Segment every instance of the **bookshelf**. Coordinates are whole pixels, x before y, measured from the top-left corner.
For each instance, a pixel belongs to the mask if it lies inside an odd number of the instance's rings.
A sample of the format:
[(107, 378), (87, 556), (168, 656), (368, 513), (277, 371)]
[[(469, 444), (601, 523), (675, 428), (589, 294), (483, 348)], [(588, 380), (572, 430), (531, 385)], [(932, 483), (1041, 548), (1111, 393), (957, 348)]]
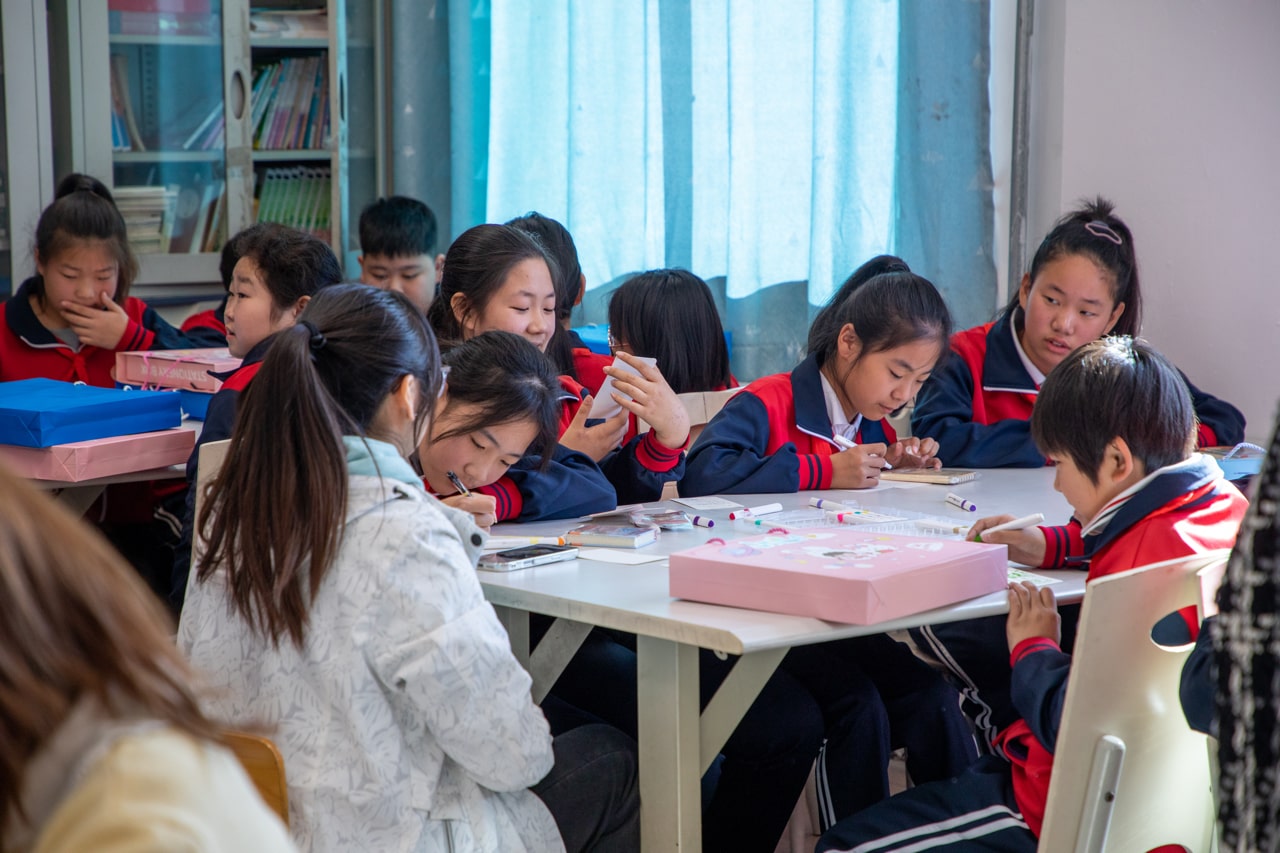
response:
[[(326, 240), (344, 260), (355, 241), (352, 197), (360, 207), (379, 194), (371, 176), (372, 139), (353, 155), (349, 143), (348, 98), (376, 101), (373, 91), (349, 91), (348, 54), (371, 68), (380, 60), (380, 41), (366, 20), (380, 0), (119, 0), (73, 0), (66, 24), (70, 104), (63, 106), (75, 141), (56, 166), (59, 174), (79, 169), (103, 178), (117, 191), (141, 265), (140, 294), (187, 292), (195, 298), (219, 294), (218, 253), (227, 236), (256, 221), (277, 221), (307, 230)], [(361, 35), (356, 43), (347, 37), (350, 18)], [(356, 78), (373, 80), (373, 71), (361, 68)]]

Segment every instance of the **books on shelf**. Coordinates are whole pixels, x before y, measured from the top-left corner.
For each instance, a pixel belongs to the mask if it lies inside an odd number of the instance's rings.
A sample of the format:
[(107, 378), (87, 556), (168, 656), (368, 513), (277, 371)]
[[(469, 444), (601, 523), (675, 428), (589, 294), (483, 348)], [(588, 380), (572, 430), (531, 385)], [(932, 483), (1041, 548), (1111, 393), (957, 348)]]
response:
[(331, 220), (331, 196), (332, 186), (330, 168), (297, 166), (293, 167), (266, 168), (263, 172), (262, 183), (258, 194), (256, 222), (276, 222), (308, 232), (327, 242), (330, 238)]
[[(170, 189), (176, 197), (173, 214), (168, 223), (169, 237), (168, 252), (172, 254), (210, 252), (210, 233), (214, 226), (213, 220), (220, 205), (224, 205), (224, 183), (220, 179), (179, 187), (175, 186)], [(214, 235), (220, 247), (220, 235)]]
[(176, 189), (159, 186), (116, 186), (112, 192), (125, 223), (128, 240), (134, 251), (143, 254), (166, 253), (169, 249), (170, 235), (168, 225), (172, 218), (177, 195)]
[(253, 148), (261, 150), (301, 150), (326, 148), (330, 134), (328, 106), (328, 56), (322, 51), (310, 56), (289, 57), (256, 68), (252, 93), (251, 120), (253, 124)]
[(143, 151), (147, 150), (138, 127), (133, 108), (129, 87), (128, 57), (121, 53), (113, 53), (110, 57), (110, 85), (112, 101), (112, 150), (122, 150)]

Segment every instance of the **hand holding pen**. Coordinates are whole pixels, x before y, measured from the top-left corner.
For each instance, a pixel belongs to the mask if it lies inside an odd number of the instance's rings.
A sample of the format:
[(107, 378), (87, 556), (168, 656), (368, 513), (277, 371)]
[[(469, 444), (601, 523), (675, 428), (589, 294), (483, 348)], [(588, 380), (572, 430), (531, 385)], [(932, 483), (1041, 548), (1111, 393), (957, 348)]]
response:
[(966, 540), (994, 544), (1003, 544), (1008, 546), (1008, 560), (1035, 568), (1043, 563), (1047, 547), (1045, 534), (1037, 527), (1044, 519), (1042, 514), (1036, 513), (1019, 518), (1009, 515), (992, 516), (981, 519), (974, 523), (966, 536)]
[(496, 498), (490, 495), (485, 495), (471, 492), (453, 471), (447, 471), (446, 476), (458, 492), (454, 495), (440, 498), (441, 502), (449, 506), (471, 513), (477, 526), (486, 530), (496, 523)]
[(843, 449), (829, 456), (832, 469), (832, 478), (830, 487), (834, 489), (855, 489), (874, 488), (879, 482), (881, 471), (892, 468), (885, 456), (887, 446), (883, 443), (857, 444), (842, 436), (837, 435), (831, 440)]

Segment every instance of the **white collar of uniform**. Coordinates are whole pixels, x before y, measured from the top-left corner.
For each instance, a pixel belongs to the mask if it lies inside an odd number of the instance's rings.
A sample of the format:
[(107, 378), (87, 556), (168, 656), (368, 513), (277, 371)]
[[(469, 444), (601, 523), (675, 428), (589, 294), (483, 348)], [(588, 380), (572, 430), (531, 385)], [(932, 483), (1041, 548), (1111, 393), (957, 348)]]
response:
[(861, 414), (856, 415), (852, 423), (847, 420), (842, 404), (834, 388), (824, 374), (820, 370), (819, 372), (827, 414), (832, 425), (833, 435), (841, 435), (849, 440), (853, 441), (860, 426), (862, 418)]
[(1036, 367), (1022, 347), (1016, 327), (1016, 323), (1010, 321), (1009, 326), (1015, 348), (1020, 359), (1023, 365), (1036, 387), (1039, 388), (1043, 383), (1045, 379), (1045, 375)]

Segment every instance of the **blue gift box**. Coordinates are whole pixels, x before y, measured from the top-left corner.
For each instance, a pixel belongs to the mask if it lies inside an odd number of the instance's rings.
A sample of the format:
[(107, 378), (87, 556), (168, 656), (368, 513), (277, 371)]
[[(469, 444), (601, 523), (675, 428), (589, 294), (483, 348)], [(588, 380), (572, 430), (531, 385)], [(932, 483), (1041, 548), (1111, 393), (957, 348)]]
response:
[(179, 389), (178, 394), (180, 398), (183, 413), (190, 419), (203, 421), (206, 417), (210, 401), (214, 395), (210, 393)]
[(29, 447), (46, 447), (80, 441), (168, 429), (181, 425), (181, 410), (178, 395), (170, 393), (96, 387), (46, 379), (31, 379), (0, 383), (0, 443)]

